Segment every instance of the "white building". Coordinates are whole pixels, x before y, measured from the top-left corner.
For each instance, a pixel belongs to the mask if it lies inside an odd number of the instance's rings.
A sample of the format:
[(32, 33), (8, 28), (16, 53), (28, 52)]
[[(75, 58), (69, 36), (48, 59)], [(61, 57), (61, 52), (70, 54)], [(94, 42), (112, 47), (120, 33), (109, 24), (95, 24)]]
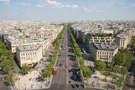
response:
[(19, 47), (36, 47), (37, 45), (41, 45), (43, 53), (41, 54), (45, 55), (45, 51), (47, 50), (49, 46), (49, 42), (48, 38), (40, 39), (38, 39), (34, 38), (36, 39), (27, 38), (25, 37), (24, 39), (24, 35), (23, 37), (18, 37), (18, 38), (13, 40), (11, 39), (7, 39), (6, 42), (6, 47), (10, 50), (15, 53), (16, 52), (16, 48)]
[(39, 62), (42, 57), (42, 49), (41, 45), (36, 46), (38, 47), (17, 47), (16, 50), (16, 55), (17, 61), (18, 61), (20, 66), (22, 66), (26, 64), (27, 65), (32, 65), (34, 63), (39, 63)]
[(98, 45), (94, 44), (92, 48), (92, 56), (94, 59), (95, 60), (103, 60), (101, 61), (108, 63), (106, 64), (112, 63), (113, 57), (118, 51), (118, 47), (115, 45)]

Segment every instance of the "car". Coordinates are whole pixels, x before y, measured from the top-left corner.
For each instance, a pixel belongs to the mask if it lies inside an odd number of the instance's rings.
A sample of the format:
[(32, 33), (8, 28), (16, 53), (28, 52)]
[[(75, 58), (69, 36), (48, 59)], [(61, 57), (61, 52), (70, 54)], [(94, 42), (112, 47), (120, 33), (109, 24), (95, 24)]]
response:
[(63, 48), (63, 50), (66, 50), (66, 48)]
[(82, 84), (82, 87), (85, 88), (86, 88), (86, 84)]
[(80, 88), (80, 85), (78, 84), (75, 85), (79, 88)]
[(46, 81), (44, 79), (37, 79), (38, 82)]
[(64, 64), (60, 64), (61, 67), (64, 67)]
[(2, 78), (0, 79), (4, 81), (6, 79), (4, 77), (0, 77)]
[(76, 73), (77, 74), (79, 74), (78, 70)]
[(132, 75), (135, 76), (135, 71), (134, 72), (133, 70)]
[(80, 75), (77, 75), (76, 78), (79, 79), (80, 79)]
[(2, 67), (0, 67), (0, 70), (2, 70)]
[(75, 88), (75, 85), (72, 84), (72, 88)]
[(78, 78), (75, 76), (72, 77), (76, 80)]

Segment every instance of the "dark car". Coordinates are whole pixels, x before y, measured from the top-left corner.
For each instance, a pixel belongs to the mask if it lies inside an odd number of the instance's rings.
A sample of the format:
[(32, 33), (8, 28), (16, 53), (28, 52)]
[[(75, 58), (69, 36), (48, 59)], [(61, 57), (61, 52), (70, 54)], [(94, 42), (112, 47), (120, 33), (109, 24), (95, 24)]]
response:
[(60, 67), (64, 67), (64, 64), (60, 64)]
[(72, 88), (75, 88), (75, 85), (72, 84)]
[(76, 80), (78, 78), (75, 76), (72, 77)]
[(2, 71), (2, 67), (0, 67), (1, 72)]
[(68, 72), (70, 72), (72, 71), (68, 69)]
[(78, 84), (76, 84), (77, 88), (80, 88), (80, 85)]
[(86, 88), (86, 84), (82, 84), (82, 87), (85, 88)]

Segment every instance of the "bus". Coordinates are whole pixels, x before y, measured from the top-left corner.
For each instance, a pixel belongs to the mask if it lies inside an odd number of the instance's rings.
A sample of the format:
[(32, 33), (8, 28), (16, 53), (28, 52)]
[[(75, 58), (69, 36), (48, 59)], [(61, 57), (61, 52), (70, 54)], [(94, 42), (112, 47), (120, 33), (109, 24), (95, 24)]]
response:
[(56, 76), (57, 71), (57, 67), (55, 65), (52, 72), (54, 76), (55, 74)]

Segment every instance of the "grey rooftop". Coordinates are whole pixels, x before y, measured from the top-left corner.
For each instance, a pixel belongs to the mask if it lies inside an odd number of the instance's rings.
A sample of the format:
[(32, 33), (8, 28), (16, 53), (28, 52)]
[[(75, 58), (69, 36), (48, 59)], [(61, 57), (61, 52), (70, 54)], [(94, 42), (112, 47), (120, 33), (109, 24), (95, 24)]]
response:
[(125, 34), (118, 34), (116, 37), (125, 39), (128, 38), (128, 35), (124, 33)]
[(31, 51), (35, 51), (38, 50), (41, 46), (41, 45), (36, 46), (38, 47), (18, 47), (16, 48), (20, 51), (19, 52)]
[(98, 45), (94, 44), (93, 46), (98, 50), (104, 50), (109, 51), (113, 51), (117, 49), (117, 46), (115, 45), (107, 45), (101, 44), (103, 45)]

